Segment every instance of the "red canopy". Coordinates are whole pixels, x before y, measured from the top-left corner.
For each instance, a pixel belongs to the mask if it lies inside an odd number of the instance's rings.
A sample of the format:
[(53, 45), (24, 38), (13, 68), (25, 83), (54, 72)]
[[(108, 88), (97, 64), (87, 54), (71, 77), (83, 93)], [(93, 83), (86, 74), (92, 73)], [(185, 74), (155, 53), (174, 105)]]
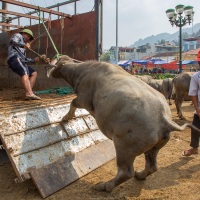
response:
[(198, 61), (199, 66), (200, 64), (200, 50), (197, 55), (196, 61)]
[[(174, 70), (179, 69), (179, 65), (175, 64), (178, 62), (176, 61), (171, 62), (166, 64), (162, 64), (162, 66), (161, 64), (162, 68), (170, 70)], [(185, 68), (185, 65), (182, 65), (182, 68)]]
[(196, 61), (200, 61), (200, 50), (197, 55)]

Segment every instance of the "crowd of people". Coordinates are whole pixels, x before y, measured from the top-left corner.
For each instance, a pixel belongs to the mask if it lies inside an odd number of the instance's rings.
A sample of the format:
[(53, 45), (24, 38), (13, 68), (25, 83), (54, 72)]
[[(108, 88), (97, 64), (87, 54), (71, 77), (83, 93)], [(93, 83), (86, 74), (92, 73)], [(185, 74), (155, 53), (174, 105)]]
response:
[[(141, 74), (147, 75), (152, 74), (163, 74), (168, 73), (173, 74), (177, 74), (179, 73), (179, 69), (174, 69), (176, 70), (170, 69), (172, 70), (162, 68), (162, 67), (147, 68), (146, 66), (137, 67), (133, 66), (126, 66), (128, 67), (123, 67), (123, 69), (132, 74), (140, 75)], [(193, 70), (194, 71), (195, 71), (194, 67)], [(183, 68), (182, 71), (183, 72), (184, 72)]]
[(161, 74), (166, 73), (166, 70), (162, 68), (158, 68), (148, 69), (146, 67), (142, 67), (138, 69), (136, 69), (132, 72), (135, 72), (132, 74)]

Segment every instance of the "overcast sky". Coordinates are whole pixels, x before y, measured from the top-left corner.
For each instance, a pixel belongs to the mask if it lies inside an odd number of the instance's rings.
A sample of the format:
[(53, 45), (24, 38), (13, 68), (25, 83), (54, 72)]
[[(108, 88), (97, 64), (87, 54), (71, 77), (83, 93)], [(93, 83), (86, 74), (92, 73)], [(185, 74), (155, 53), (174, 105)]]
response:
[[(169, 22), (165, 12), (169, 8), (175, 8), (176, 5), (181, 4), (186, 5), (184, 6), (190, 5), (194, 7), (194, 20), (193, 24), (200, 23), (200, 0), (118, 0), (118, 26), (119, 30), (118, 39), (118, 46), (129, 46), (139, 39), (165, 32), (169, 33), (173, 33), (179, 30), (176, 26), (172, 27)], [(112, 46), (116, 46), (116, 0), (103, 0), (103, 48), (108, 49)], [(92, 11), (94, 4), (94, 0), (80, 0), (77, 4), (77, 13)], [(38, 6), (45, 7), (53, 5), (64, 1), (66, 0), (19, 0), (24, 2), (34, 4)], [(16, 12), (20, 12), (25, 13), (33, 10), (29, 9), (23, 9), (19, 7), (10, 6), (7, 10), (15, 10)], [(73, 14), (73, 6), (68, 5), (63, 7), (59, 10), (69, 14)], [(184, 28), (189, 27), (187, 24)], [(25, 22), (25, 23), (29, 24), (29, 21)], [(192, 25), (189, 26), (192, 27)]]

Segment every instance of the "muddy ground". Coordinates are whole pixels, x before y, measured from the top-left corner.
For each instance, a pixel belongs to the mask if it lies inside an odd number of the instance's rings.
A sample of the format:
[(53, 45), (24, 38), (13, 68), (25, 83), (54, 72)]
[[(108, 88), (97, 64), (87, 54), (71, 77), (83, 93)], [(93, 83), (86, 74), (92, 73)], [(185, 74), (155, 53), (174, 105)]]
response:
[[(110, 193), (94, 191), (91, 186), (100, 181), (106, 181), (112, 178), (116, 173), (116, 168), (115, 159), (111, 161), (94, 171), (84, 177), (61, 190), (47, 198), (49, 200), (59, 199), (88, 200), (105, 200), (124, 199), (131, 200), (135, 199), (146, 200), (154, 199), (159, 200), (167, 199), (196, 200), (200, 199), (200, 155), (194, 155), (190, 157), (182, 157), (181, 152), (189, 147), (190, 137), (190, 130), (189, 128), (181, 132), (172, 132), (170, 141), (168, 143), (160, 152), (158, 156), (158, 162), (159, 170), (155, 173), (151, 175), (144, 181), (139, 181), (133, 178), (127, 181), (116, 188)], [(14, 180), (16, 176), (12, 167), (11, 164), (6, 164), (0, 167), (0, 200), (37, 200), (42, 199), (37, 189), (31, 180), (16, 184)], [(183, 112), (187, 120), (178, 120), (174, 104), (170, 106), (173, 116), (173, 120), (181, 125), (186, 121), (191, 122), (193, 115), (193, 106), (188, 102), (183, 102)], [(144, 167), (144, 156), (142, 155), (135, 160), (135, 169), (140, 169)]]

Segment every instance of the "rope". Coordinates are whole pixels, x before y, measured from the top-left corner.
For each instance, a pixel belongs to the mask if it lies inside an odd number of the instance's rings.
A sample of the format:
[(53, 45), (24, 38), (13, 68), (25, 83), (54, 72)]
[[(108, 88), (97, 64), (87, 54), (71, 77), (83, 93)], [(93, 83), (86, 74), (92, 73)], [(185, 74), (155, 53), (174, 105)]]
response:
[(41, 35), (35, 38), (33, 38), (35, 39), (31, 41), (30, 44), (37, 40), (39, 38), (47, 32), (45, 31), (41, 34), (39, 34)]
[[(40, 37), (39, 37), (38, 41), (38, 55), (40, 54), (40, 50), (41, 42), (40, 44), (41, 40), (40, 42)], [(40, 36), (40, 10), (39, 13), (39, 17), (38, 30), (38, 37), (39, 35)], [(38, 63), (36, 63), (34, 67), (37, 68), (38, 67)], [(39, 57), (41, 57), (40, 55)]]
[[(24, 7), (22, 7), (22, 8), (24, 12), (25, 15), (26, 13), (24, 9)], [(28, 12), (29, 14), (30, 11), (27, 7), (26, 9)], [(35, 19), (34, 20), (34, 24), (36, 24)], [(23, 4), (25, 2), (22, 0)], [(32, 20), (31, 18), (30, 21)]]
[(46, 56), (47, 55), (41, 55), (36, 52), (30, 48), (28, 49), (40, 57), (40, 59), (44, 60), (46, 63), (49, 63), (49, 61)]
[[(59, 57), (63, 55), (61, 54), (60, 55), (53, 41), (49, 32), (49, 31), (45, 25), (44, 20), (43, 22), (43, 18), (42, 20), (41, 18), (38, 14), (39, 20), (40, 18), (41, 22), (42, 22), (45, 29), (52, 44), (55, 51), (56, 51), (56, 55), (54, 56), (52, 60), (56, 58), (57, 58), (58, 61), (59, 59)], [(61, 23), (61, 28), (64, 29), (64, 19), (62, 16), (63, 20), (62, 18), (63, 21)], [(82, 63), (81, 61), (74, 59), (72, 60), (75, 61), (77, 63)], [(40, 8), (38, 5), (38, 9), (40, 12)], [(62, 43), (63, 39), (61, 36), (61, 41)], [(62, 53), (62, 44), (61, 46), (61, 51)], [(32, 51), (37, 54), (37, 53), (30, 49)], [(44, 57), (40, 55), (38, 55), (41, 57)], [(37, 15), (38, 13), (37, 11)], [(45, 58), (44, 59), (45, 61)]]
[(60, 20), (61, 28), (61, 55), (62, 53), (62, 46), (63, 42), (64, 28), (64, 18), (62, 15)]
[[(51, 28), (51, 13), (49, 13), (48, 22), (48, 33)], [(47, 37), (46, 44), (47, 42), (46, 49), (46, 57), (48, 52), (49, 36), (48, 38), (48, 35)]]
[[(47, 28), (45, 25), (43, 20), (41, 18), (41, 20), (46, 31), (52, 44), (55, 51), (56, 51), (56, 55), (57, 59), (60, 58), (58, 57), (59, 53), (53, 41)], [(40, 9), (39, 5), (38, 8), (39, 9)]]
[[(40, 30), (40, 15), (41, 13), (39, 11), (39, 17), (38, 30), (38, 36), (41, 36), (40, 35), (41, 31)], [(39, 37), (38, 44), (38, 55), (40, 53), (40, 49), (41, 43), (40, 44), (41, 40), (40, 42), (40, 37)]]

